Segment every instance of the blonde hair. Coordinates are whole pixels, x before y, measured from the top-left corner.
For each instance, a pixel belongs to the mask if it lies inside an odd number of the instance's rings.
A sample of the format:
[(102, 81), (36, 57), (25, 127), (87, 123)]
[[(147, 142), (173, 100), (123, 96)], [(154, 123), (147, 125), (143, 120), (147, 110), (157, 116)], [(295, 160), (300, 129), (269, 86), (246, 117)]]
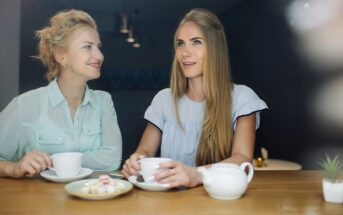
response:
[(59, 49), (63, 50), (67, 48), (69, 44), (69, 38), (72, 33), (78, 28), (84, 26), (88, 26), (97, 30), (96, 24), (92, 17), (87, 13), (83, 11), (71, 9), (67, 11), (61, 11), (52, 17), (48, 26), (40, 30), (36, 31), (36, 37), (40, 40), (38, 47), (39, 55), (35, 57), (41, 60), (44, 65), (48, 68), (48, 72), (46, 74), (46, 78), (50, 81), (54, 78), (59, 76), (61, 70), (61, 66), (56, 60), (54, 56), (54, 52)]
[[(177, 39), (179, 31), (186, 22), (192, 22), (196, 23), (203, 33), (206, 44), (206, 50), (203, 74), (204, 88), (206, 100), (205, 112), (203, 124), (195, 161), (197, 166), (215, 163), (225, 159), (231, 155), (232, 128), (231, 111), (231, 88), (232, 88), (228, 56), (228, 52), (226, 38), (223, 27), (217, 16), (209, 11), (202, 9), (193, 9), (182, 19), (176, 31), (174, 38), (174, 48), (176, 51), (177, 45)], [(188, 88), (187, 79), (183, 73), (175, 55), (172, 66), (170, 86), (172, 91), (175, 110), (178, 123), (182, 128), (178, 110), (178, 99), (186, 93)]]

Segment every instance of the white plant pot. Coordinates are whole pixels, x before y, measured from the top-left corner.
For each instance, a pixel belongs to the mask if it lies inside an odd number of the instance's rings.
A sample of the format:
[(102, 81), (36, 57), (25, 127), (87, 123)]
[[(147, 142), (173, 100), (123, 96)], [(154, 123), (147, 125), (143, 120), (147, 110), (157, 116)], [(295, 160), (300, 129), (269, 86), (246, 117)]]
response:
[(333, 203), (343, 203), (343, 180), (339, 180), (336, 182), (332, 183), (329, 179), (325, 178), (322, 182), (323, 188), (323, 193), (325, 201)]

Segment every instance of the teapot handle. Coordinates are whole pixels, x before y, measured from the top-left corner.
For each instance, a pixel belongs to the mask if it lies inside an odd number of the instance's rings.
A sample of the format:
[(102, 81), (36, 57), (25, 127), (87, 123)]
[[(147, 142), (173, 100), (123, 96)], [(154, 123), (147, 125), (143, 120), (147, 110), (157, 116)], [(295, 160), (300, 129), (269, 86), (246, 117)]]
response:
[(248, 165), (248, 169), (247, 182), (248, 183), (250, 182), (253, 176), (254, 172), (253, 165), (252, 167), (251, 163), (247, 162), (243, 162), (240, 166), (240, 168), (244, 173), (245, 171), (245, 169)]

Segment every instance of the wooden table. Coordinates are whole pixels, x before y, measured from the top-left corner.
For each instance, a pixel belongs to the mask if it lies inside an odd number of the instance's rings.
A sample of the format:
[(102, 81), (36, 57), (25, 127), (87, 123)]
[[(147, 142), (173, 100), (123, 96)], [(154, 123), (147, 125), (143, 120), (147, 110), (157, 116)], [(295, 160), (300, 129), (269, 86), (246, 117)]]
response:
[(256, 163), (256, 161), (254, 158), (253, 165), (255, 170), (301, 170), (302, 168), (303, 167), (299, 164), (291, 161), (282, 160), (278, 159), (268, 159), (268, 164), (261, 167), (258, 167)]
[(23, 179), (17, 180), (5, 178), (0, 178), (0, 215), (25, 214), (35, 215), (40, 214), (48, 215), (59, 214), (76, 214), (81, 215), (94, 214), (98, 215), (107, 214), (199, 214), (215, 215), (220, 214), (306, 214), (312, 215), (321, 214), (343, 214), (343, 204), (338, 204), (328, 203), (323, 200), (320, 171), (257, 171), (245, 194), (241, 199), (233, 200), (217, 200), (209, 197), (202, 186), (191, 189), (176, 190), (176, 189), (164, 192), (151, 192), (142, 190), (135, 188), (130, 192), (124, 195), (114, 199), (98, 201), (83, 200), (69, 196), (64, 189), (65, 184), (61, 184), (49, 182), (39, 177), (32, 179)]

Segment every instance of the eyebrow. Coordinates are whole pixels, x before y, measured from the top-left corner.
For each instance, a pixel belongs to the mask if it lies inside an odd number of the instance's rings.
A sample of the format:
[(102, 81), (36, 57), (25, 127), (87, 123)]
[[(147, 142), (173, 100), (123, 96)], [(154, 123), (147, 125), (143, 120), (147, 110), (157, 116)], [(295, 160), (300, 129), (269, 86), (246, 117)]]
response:
[(202, 39), (203, 41), (203, 38), (201, 37), (194, 37), (189, 40), (193, 41), (198, 39)]
[[(89, 41), (85, 41), (82, 43), (86, 43), (92, 45), (95, 43)], [(99, 41), (98, 45), (102, 45), (101, 41), (100, 43)]]
[[(194, 40), (200, 39), (204, 40), (204, 38), (196, 36), (197, 37), (193, 37), (189, 40), (191, 41), (195, 41)], [(177, 39), (177, 41), (183, 41), (183, 39)]]

